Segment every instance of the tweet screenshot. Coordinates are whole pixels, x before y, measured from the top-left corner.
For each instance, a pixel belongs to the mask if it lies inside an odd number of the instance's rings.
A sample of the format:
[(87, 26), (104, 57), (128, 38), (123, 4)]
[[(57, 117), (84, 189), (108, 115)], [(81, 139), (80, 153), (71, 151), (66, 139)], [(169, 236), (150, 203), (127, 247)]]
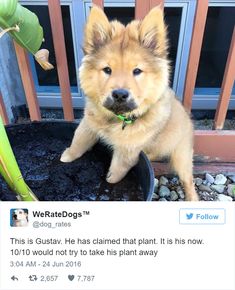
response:
[(235, 290), (235, 210), (233, 203), (184, 203), (178, 203), (164, 204), (136, 202), (128, 203), (103, 203), (45, 202), (41, 203), (17, 202), (0, 202), (0, 231), (1, 235), (0, 246), (0, 290), (20, 289), (25, 290), (30, 289), (121, 289), (162, 289)]

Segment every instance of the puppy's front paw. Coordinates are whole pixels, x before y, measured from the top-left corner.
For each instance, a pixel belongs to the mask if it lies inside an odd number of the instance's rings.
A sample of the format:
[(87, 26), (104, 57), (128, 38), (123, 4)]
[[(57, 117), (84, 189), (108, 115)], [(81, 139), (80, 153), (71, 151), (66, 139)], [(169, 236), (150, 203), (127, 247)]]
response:
[(67, 148), (62, 154), (60, 160), (62, 162), (66, 162), (64, 163), (71, 162), (77, 158), (73, 156), (75, 155), (73, 155), (71, 154), (70, 149), (71, 148)]
[(119, 182), (122, 178), (123, 176), (116, 175), (109, 171), (106, 177), (106, 181), (109, 183), (115, 183)]
[(186, 201), (200, 201), (199, 196), (197, 194), (193, 194), (195, 195), (186, 196)]

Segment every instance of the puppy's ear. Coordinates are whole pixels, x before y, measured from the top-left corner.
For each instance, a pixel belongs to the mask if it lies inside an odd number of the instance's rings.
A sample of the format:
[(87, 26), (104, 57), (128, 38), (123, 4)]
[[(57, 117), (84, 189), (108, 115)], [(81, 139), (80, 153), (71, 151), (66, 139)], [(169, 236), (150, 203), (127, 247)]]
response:
[(154, 8), (145, 16), (140, 26), (140, 39), (141, 45), (142, 45), (148, 49), (149, 49), (156, 55), (162, 57), (166, 56), (167, 48), (166, 28), (165, 26), (164, 19), (164, 15), (162, 9), (158, 6)]
[(85, 54), (90, 54), (97, 50), (101, 47), (105, 45), (111, 38), (111, 26), (107, 18), (102, 9), (101, 9), (96, 6), (95, 6), (91, 9), (90, 14), (85, 29), (85, 33), (84, 50)]

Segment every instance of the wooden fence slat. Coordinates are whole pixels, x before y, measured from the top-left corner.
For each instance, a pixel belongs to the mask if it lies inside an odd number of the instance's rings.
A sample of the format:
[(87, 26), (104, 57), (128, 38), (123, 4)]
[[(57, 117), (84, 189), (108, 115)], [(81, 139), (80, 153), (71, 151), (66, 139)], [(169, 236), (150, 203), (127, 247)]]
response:
[(74, 120), (74, 116), (73, 109), (71, 93), (70, 88), (69, 74), (68, 67), (66, 52), (64, 33), (62, 15), (60, 3), (60, 0), (48, 0), (48, 4), (50, 20), (52, 32), (54, 48), (55, 50), (56, 61), (59, 81), (61, 92), (64, 115), (64, 118), (69, 121)]
[(230, 98), (232, 91), (235, 78), (235, 28), (234, 26), (233, 34), (230, 47), (226, 65), (222, 84), (220, 96), (219, 103), (217, 107), (216, 112), (214, 126), (215, 129), (221, 129), (223, 128), (229, 104)]
[(4, 125), (5, 125), (9, 124), (9, 120), (8, 117), (4, 103), (3, 98), (1, 94), (1, 91), (0, 93), (0, 115), (2, 118)]
[(14, 41), (14, 45), (18, 62), (18, 64), (24, 89), (29, 111), (31, 121), (37, 121), (41, 120), (41, 116), (36, 92), (35, 88), (31, 69), (29, 61), (28, 55), (24, 48), (23, 48), (18, 44)]
[(140, 0), (135, 0), (135, 19), (139, 19), (139, 20), (143, 19), (145, 15), (149, 12), (150, 8), (150, 5), (149, 0), (144, 0), (146, 1)]
[(164, 9), (164, 0), (149, 0), (150, 5), (149, 6), (150, 10), (151, 9), (156, 6), (160, 5), (161, 8)]
[(98, 6), (102, 8), (104, 7), (104, 1), (102, 0), (93, 0), (93, 2), (92, 0), (93, 4)]
[(199, 63), (201, 50), (205, 27), (207, 15), (208, 7), (208, 0), (198, 0), (195, 14), (193, 31), (192, 34), (192, 38), (191, 43), (188, 63), (186, 75), (184, 91), (183, 98), (183, 104), (188, 111), (191, 111), (192, 103), (192, 99), (194, 92)]

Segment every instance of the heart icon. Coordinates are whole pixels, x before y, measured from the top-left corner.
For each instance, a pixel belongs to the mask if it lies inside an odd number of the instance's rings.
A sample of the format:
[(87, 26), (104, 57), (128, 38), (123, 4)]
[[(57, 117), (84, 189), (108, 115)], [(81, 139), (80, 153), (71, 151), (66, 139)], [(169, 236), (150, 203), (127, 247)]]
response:
[(74, 275), (68, 275), (68, 279), (71, 281), (73, 281), (75, 277)]

